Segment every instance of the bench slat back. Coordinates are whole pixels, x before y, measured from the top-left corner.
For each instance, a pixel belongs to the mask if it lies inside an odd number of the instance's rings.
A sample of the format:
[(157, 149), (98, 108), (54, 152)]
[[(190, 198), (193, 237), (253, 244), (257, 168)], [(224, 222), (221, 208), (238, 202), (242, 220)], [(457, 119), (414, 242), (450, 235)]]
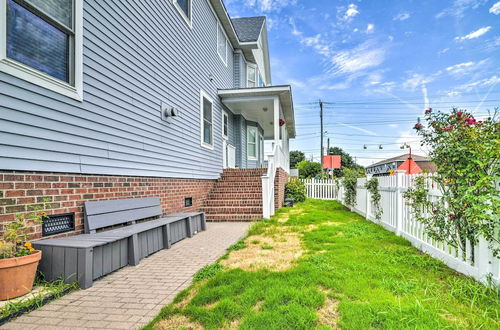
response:
[(146, 218), (162, 215), (162, 210), (160, 205), (160, 201), (158, 197), (149, 197), (145, 198), (137, 198), (101, 201), (87, 202), (85, 204), (85, 232), (88, 233), (95, 230), (115, 225), (122, 224)]

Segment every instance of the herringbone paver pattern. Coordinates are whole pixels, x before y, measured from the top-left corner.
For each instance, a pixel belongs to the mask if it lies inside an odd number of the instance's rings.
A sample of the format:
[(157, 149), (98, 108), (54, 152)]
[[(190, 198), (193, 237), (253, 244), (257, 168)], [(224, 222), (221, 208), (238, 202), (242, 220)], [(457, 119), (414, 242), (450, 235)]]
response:
[(149, 322), (159, 311), (162, 307), (169, 303), (178, 292), (190, 285), (194, 273), (203, 266), (213, 262), (224, 253), (228, 247), (244, 236), (250, 223), (208, 223), (208, 231), (201, 232), (192, 238), (184, 240), (174, 245), (170, 249), (161, 251), (145, 259), (136, 267), (128, 266), (95, 282), (92, 288), (72, 293), (50, 303), (32, 312), (22, 316), (4, 325), (0, 329), (87, 329), (91, 328), (106, 329), (135, 329)]

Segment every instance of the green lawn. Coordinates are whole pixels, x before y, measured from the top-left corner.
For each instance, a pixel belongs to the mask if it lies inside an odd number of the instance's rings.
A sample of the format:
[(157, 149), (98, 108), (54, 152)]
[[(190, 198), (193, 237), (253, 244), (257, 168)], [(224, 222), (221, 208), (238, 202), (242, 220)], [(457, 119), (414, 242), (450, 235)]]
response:
[(245, 240), (236, 244), (217, 264), (206, 267), (197, 274), (193, 285), (178, 295), (172, 304), (165, 307), (145, 329), (165, 329), (170, 328), (199, 329), (306, 329), (317, 328), (368, 329), (372, 328), (391, 329), (500, 329), (500, 298), (498, 290), (490, 289), (449, 269), (442, 263), (421, 253), (404, 240), (351, 212), (336, 202), (309, 200), (290, 209), (281, 209), (272, 219), (256, 223)]

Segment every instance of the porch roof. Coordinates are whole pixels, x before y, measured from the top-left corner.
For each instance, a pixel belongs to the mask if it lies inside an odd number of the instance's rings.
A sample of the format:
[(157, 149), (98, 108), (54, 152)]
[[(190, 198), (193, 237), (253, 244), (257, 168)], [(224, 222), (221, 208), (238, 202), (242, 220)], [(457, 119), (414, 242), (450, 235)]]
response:
[(232, 111), (237, 114), (242, 114), (246, 119), (259, 122), (263, 128), (265, 133), (268, 131), (273, 132), (273, 124), (269, 120), (270, 117), (272, 122), (273, 105), (272, 101), (274, 97), (279, 97), (281, 108), (280, 118), (285, 120), (289, 138), (296, 138), (293, 101), (291, 87), (290, 85), (283, 85), (281, 86), (275, 86), (248, 88), (228, 89), (219, 89), (218, 94), (224, 104)]

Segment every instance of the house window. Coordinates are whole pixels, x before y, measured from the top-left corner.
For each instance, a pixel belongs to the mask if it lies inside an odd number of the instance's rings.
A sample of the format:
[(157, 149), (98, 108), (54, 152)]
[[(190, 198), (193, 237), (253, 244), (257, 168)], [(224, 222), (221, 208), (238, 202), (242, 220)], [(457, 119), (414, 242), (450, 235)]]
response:
[(257, 150), (258, 146), (257, 141), (257, 129), (258, 128), (249, 126), (247, 129), (247, 158), (250, 160), (256, 160), (257, 158)]
[(218, 22), (217, 27), (217, 51), (224, 64), (227, 65), (227, 40), (224, 32), (221, 25)]
[(224, 110), (222, 113), (222, 134), (223, 138), (227, 139), (228, 137), (228, 126), (229, 124), (228, 115)]
[(0, 24), (0, 31), (4, 31), (0, 36), (0, 70), (44, 87), (81, 100), (82, 70), (82, 1), (64, 0), (43, 1), (39, 0), (0, 0)]
[(250, 64), (248, 65), (247, 66), (247, 87), (256, 87), (256, 71), (257, 71), (255, 66)]
[(190, 27), (192, 27), (192, 19), (191, 21), (192, 13), (192, 0), (173, 0), (174, 5), (185, 21), (188, 25)]
[(213, 149), (214, 145), (213, 140), (213, 103), (211, 99), (207, 94), (202, 91), (200, 95), (200, 100), (201, 134), (201, 145), (206, 148)]

